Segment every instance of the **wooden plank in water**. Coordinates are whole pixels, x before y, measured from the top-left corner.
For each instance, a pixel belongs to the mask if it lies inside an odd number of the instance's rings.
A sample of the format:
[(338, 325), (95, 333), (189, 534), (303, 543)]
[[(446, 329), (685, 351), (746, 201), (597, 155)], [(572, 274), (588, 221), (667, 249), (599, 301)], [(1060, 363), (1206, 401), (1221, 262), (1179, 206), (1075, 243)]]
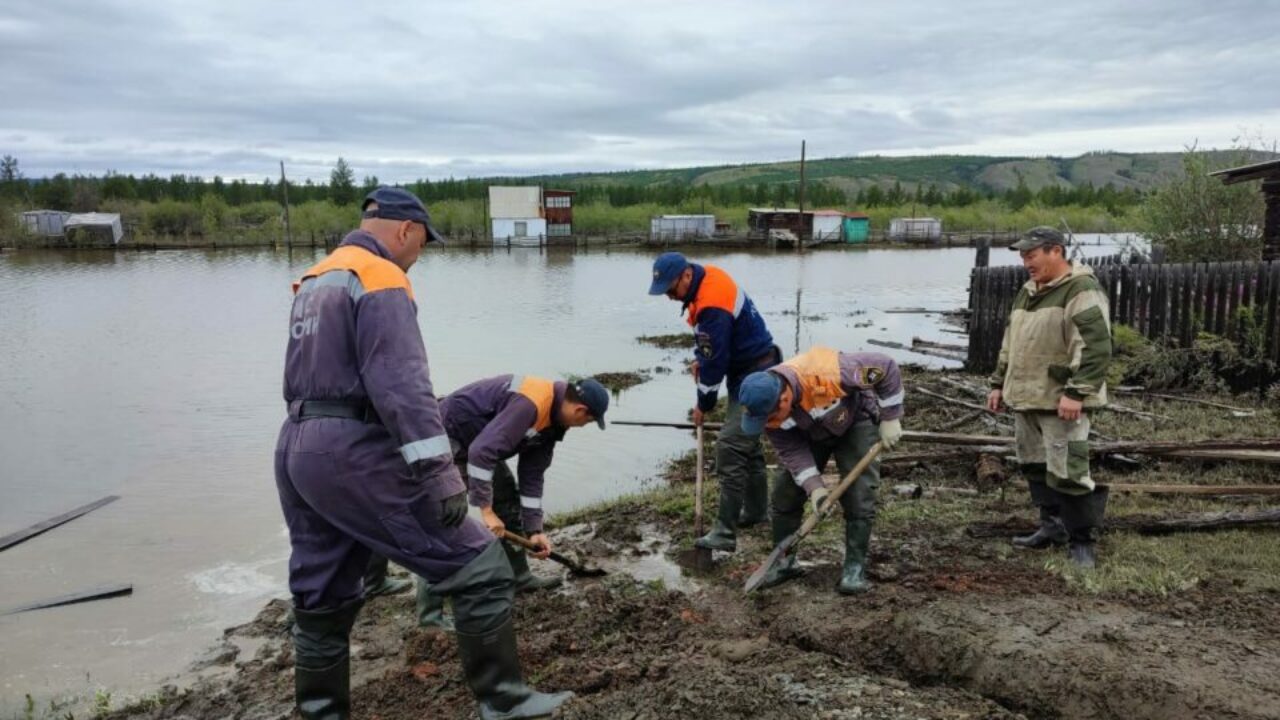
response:
[(106, 505), (120, 498), (115, 495), (111, 495), (36, 524), (25, 529), (0, 538), (0, 552), (12, 547)]
[(15, 607), (0, 613), (0, 615), (9, 615), (24, 612), (124, 596), (131, 595), (134, 587), (130, 584), (116, 584), (70, 594)]

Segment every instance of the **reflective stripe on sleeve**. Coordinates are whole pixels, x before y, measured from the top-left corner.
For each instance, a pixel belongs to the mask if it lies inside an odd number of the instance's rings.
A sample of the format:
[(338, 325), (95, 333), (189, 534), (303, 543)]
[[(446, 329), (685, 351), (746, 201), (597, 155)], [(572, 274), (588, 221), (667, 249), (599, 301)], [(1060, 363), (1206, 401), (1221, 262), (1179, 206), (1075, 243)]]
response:
[(883, 408), (901, 404), (903, 403), (905, 395), (904, 391), (900, 389), (900, 391), (886, 398), (882, 398), (878, 400), (879, 407)]
[(417, 461), (444, 455), (452, 456), (452, 449), (447, 435), (439, 435), (434, 437), (415, 441), (401, 446), (400, 451), (406, 462), (411, 464)]
[(513, 375), (508, 388), (508, 392), (517, 392), (520, 388), (524, 381), (524, 376), (520, 375)]
[(521, 495), (520, 498), (522, 508), (535, 509), (542, 509), (542, 498), (538, 497), (532, 497)]
[(468, 463), (467, 468), (468, 475), (477, 480), (485, 482), (491, 482), (494, 470), (490, 469), (484, 469), (472, 464)]
[(721, 384), (720, 382), (710, 386), (700, 383), (697, 383), (697, 388), (701, 393), (706, 394), (717, 392)]
[(732, 315), (735, 319), (740, 315), (745, 305), (746, 297), (745, 292), (739, 287), (736, 294)]
[(816, 467), (809, 467), (794, 476), (795, 485), (802, 486), (804, 482), (811, 478), (819, 476), (819, 473)]

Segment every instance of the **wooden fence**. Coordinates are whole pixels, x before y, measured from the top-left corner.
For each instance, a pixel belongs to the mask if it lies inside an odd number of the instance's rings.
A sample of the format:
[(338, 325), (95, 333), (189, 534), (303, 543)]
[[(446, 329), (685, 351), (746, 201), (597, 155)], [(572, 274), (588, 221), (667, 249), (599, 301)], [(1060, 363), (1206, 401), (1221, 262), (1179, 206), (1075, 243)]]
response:
[[(1198, 332), (1202, 331), (1238, 340), (1243, 331), (1239, 310), (1253, 307), (1253, 326), (1265, 334), (1264, 347), (1267, 358), (1280, 363), (1280, 262), (1229, 262), (1189, 264), (1104, 264), (1093, 268), (1109, 299), (1112, 324), (1126, 324), (1144, 336), (1188, 348)], [(976, 268), (972, 271), (969, 304), (969, 346), (966, 367), (975, 372), (991, 372), (995, 367), (1005, 326), (1015, 296), (1029, 276), (1022, 266)]]

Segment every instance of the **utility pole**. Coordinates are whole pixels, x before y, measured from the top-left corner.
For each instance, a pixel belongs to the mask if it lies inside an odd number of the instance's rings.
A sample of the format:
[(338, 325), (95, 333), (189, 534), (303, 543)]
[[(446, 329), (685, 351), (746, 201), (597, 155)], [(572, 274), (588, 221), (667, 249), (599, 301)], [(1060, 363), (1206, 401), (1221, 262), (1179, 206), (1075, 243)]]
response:
[(806, 141), (802, 139), (798, 201), (798, 215), (799, 225), (797, 235), (796, 251), (798, 255), (803, 252), (804, 234), (805, 225), (804, 218), (805, 176), (805, 163)]
[(284, 210), (284, 221), (287, 247), (292, 248), (289, 207), (289, 203), (287, 191), (287, 183), (283, 161), (280, 162), (281, 176), (281, 184), (283, 196)]

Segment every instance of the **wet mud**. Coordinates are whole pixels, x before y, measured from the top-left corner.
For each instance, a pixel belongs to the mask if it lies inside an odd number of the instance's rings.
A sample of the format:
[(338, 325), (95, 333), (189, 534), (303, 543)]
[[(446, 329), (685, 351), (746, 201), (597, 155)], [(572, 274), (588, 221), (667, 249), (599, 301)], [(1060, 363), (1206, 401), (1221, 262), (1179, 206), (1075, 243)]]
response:
[[(887, 465), (869, 570), (875, 588), (867, 595), (846, 598), (835, 593), (843, 555), (839, 521), (829, 521), (800, 547), (803, 577), (776, 588), (745, 596), (741, 585), (772, 547), (767, 526), (744, 531), (735, 554), (716, 553), (716, 569), (698, 576), (680, 572), (672, 558), (692, 543), (690, 463), (673, 469), (667, 487), (559, 519), (550, 532), (558, 549), (609, 571), (603, 579), (570, 578), (555, 592), (518, 596), (515, 617), (525, 675), (538, 689), (576, 692), (558, 717), (587, 719), (726, 718), (1280, 718), (1280, 637), (1280, 591), (1227, 576), (1203, 575), (1168, 589), (1099, 585), (1061, 570), (1057, 553), (1014, 552), (1006, 539), (975, 539), (964, 533), (968, 524), (1030, 515), (1018, 485), (978, 488), (971, 461)], [(371, 600), (353, 632), (353, 700), (358, 718), (475, 718), (451, 634), (415, 627), (412, 593)], [(274, 601), (249, 623), (230, 629), (214, 644), (194, 686), (112, 714), (119, 718), (287, 718), (292, 704), (292, 653), (283, 602)], [(1171, 481), (1254, 480), (1267, 471), (1169, 463), (1139, 469)], [(907, 424), (923, 429), (963, 417), (966, 410), (921, 402), (912, 407)], [(972, 494), (898, 496), (888, 490), (898, 481), (976, 489)], [(1280, 532), (1257, 530), (1242, 536), (1263, 555), (1280, 551)], [(1181, 431), (1115, 423), (1104, 430), (1125, 437)], [(1121, 564), (1122, 540), (1109, 534), (1099, 546), (1103, 562)], [(1116, 512), (1151, 512), (1143, 500), (1117, 501)], [(564, 572), (547, 562), (534, 568), (540, 575)], [(714, 513), (715, 483), (707, 489), (708, 513)], [(962, 431), (983, 432), (983, 419)]]

